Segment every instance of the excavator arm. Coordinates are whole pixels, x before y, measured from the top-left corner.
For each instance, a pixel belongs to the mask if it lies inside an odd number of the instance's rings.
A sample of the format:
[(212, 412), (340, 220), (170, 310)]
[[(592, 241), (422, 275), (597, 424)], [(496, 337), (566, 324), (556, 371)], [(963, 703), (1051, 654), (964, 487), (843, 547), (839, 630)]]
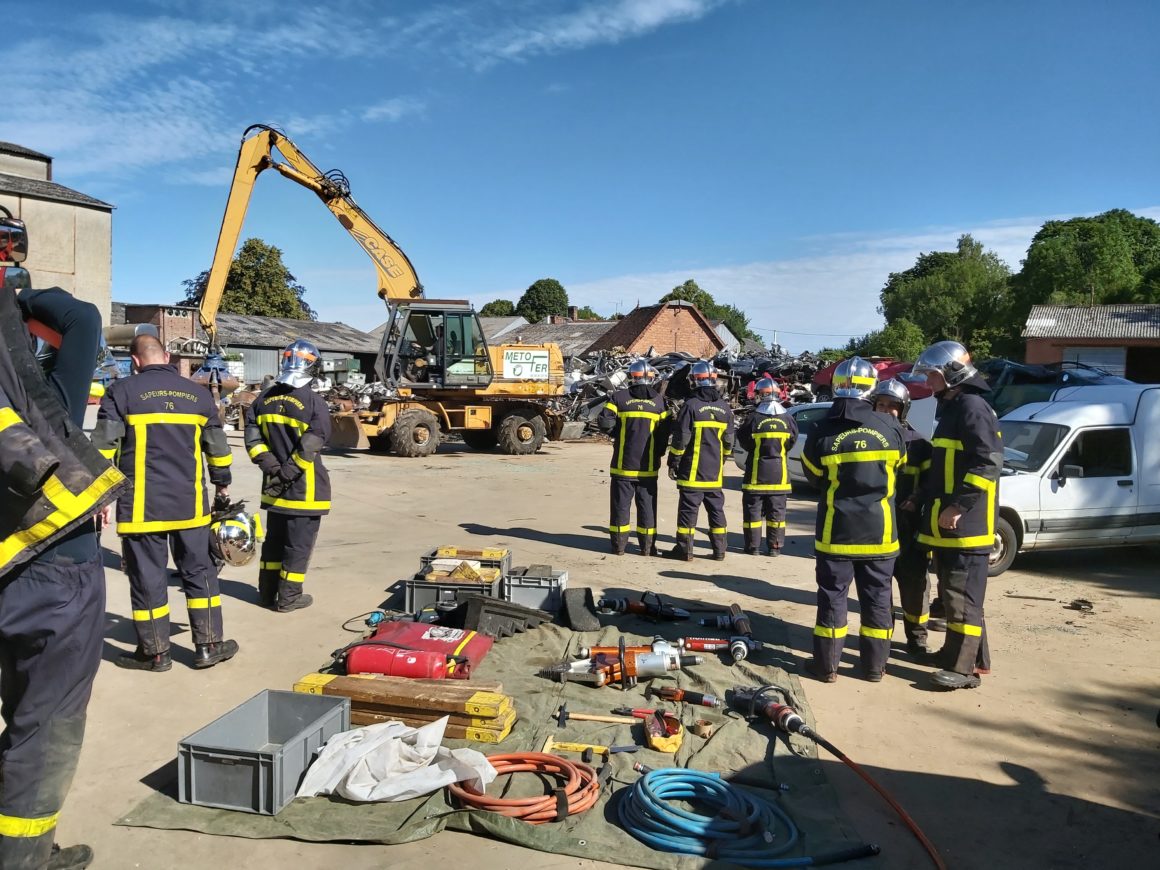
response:
[[(255, 181), (261, 172), (272, 168), (285, 177), (313, 191), (335, 216), (343, 227), (375, 263), (378, 281), (378, 295), (389, 304), (423, 297), (423, 289), (413, 266), (404, 252), (383, 230), (378, 227), (352, 198), (347, 180), (341, 172), (322, 173), (291, 141), (278, 131), (266, 125), (253, 125), (244, 132), (234, 175), (208, 280), (199, 304), (199, 317), (201, 325), (208, 335), (211, 348), (216, 348), (216, 317), (224, 291), (229, 268), (236, 250)], [(285, 162), (274, 160), (276, 150)]]

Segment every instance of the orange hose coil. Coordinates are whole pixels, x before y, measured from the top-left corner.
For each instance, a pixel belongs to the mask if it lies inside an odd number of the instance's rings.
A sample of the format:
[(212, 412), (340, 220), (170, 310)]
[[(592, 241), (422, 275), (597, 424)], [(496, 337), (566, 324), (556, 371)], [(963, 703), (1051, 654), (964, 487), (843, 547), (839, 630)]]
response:
[[(549, 754), (532, 752), (523, 754), (497, 754), (487, 758), (499, 775), (527, 772), (552, 775), (565, 782), (562, 787), (567, 799), (567, 815), (574, 815), (586, 811), (596, 803), (600, 790), (596, 772), (591, 766)], [(543, 796), (519, 799), (504, 799), (491, 797), (462, 782), (448, 786), (450, 792), (463, 806), (494, 812), (533, 824), (556, 821), (558, 817), (557, 799), (555, 793)]]

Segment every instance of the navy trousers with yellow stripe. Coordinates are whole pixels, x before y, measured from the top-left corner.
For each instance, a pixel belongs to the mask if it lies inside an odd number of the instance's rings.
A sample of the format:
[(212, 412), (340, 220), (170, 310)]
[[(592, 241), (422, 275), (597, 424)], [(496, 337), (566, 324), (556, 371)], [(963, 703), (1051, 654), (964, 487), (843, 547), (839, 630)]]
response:
[(904, 630), (907, 641), (919, 647), (926, 647), (928, 638), (929, 600), (930, 584), (928, 574), (930, 551), (928, 547), (917, 540), (915, 523), (907, 518), (906, 513), (899, 511), (899, 542), (900, 550), (894, 566), (894, 576), (899, 588), (899, 597), (904, 619)]
[(302, 594), (306, 574), (321, 522), (321, 516), (298, 516), (267, 510), (266, 535), (260, 555), (259, 590), (260, 602), (265, 606), (286, 606)]
[(168, 556), (171, 549), (185, 595), (191, 631), (195, 644), (216, 643), (223, 639), (222, 615), (218, 575), (210, 554), (209, 526), (158, 533), (123, 536), (122, 543), (126, 574), (129, 578), (134, 624), (142, 652), (151, 656), (167, 651), (170, 646), (170, 611), (168, 603)]
[(86, 709), (101, 656), (105, 611), (105, 580), (95, 535), (90, 526), (34, 560), (0, 578), (0, 705), (5, 729), (0, 737), (0, 866), (6, 870), (41, 870), (48, 864), (59, 813), (72, 782), (85, 731)]
[(693, 547), (696, 522), (703, 501), (709, 526), (709, 535), (714, 554), (725, 554), (727, 547), (727, 524), (724, 506), (724, 494), (722, 489), (711, 489), (679, 488), (679, 494), (676, 537), (678, 548), (691, 555)]
[(837, 672), (847, 632), (847, 599), (851, 582), (856, 586), (860, 609), (859, 648), (863, 673), (879, 673), (884, 670), (888, 659), (893, 626), (892, 609), (892, 577), (894, 558), (867, 560), (846, 560), (827, 558), (819, 554), (816, 559), (817, 601), (817, 614), (813, 640), (813, 650), (817, 669), (824, 674)]
[(637, 521), (635, 528), (642, 555), (651, 555), (654, 549), (657, 521), (657, 478), (635, 478), (612, 475), (610, 485), (610, 520), (609, 529), (612, 546), (616, 551), (623, 552), (628, 538), (633, 529), (631, 522), (631, 508), (635, 501)]
[(944, 607), (947, 628), (943, 649), (938, 655), (938, 663), (946, 669), (963, 674), (971, 674), (976, 666), (989, 670), (991, 664), (984, 615), (984, 602), (987, 583), (989, 558), (987, 553), (968, 553), (946, 548), (938, 548), (935, 553), (935, 565), (938, 578), (939, 593)]
[(761, 541), (763, 524), (769, 552), (778, 551), (784, 546), (786, 520), (787, 492), (767, 492), (744, 490), (742, 496), (743, 521), (746, 551), (757, 552)]

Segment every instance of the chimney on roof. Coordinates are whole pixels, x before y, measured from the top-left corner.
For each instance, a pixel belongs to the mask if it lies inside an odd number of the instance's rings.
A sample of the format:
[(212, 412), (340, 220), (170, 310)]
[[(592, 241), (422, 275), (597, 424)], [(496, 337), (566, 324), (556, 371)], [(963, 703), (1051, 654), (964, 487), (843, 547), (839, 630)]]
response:
[(569, 305), (567, 311), (567, 316), (570, 321), (578, 321), (578, 307), (574, 305)]

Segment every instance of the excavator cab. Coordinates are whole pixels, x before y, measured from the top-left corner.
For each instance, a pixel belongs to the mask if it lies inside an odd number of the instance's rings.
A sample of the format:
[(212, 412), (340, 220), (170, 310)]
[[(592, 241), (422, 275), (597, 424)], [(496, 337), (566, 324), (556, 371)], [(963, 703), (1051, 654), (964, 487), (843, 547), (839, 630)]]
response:
[(489, 352), (477, 315), (466, 301), (423, 300), (393, 306), (376, 365), (378, 378), (392, 388), (401, 387), (417, 391), (462, 387), (479, 388), (489, 386), (494, 376)]

